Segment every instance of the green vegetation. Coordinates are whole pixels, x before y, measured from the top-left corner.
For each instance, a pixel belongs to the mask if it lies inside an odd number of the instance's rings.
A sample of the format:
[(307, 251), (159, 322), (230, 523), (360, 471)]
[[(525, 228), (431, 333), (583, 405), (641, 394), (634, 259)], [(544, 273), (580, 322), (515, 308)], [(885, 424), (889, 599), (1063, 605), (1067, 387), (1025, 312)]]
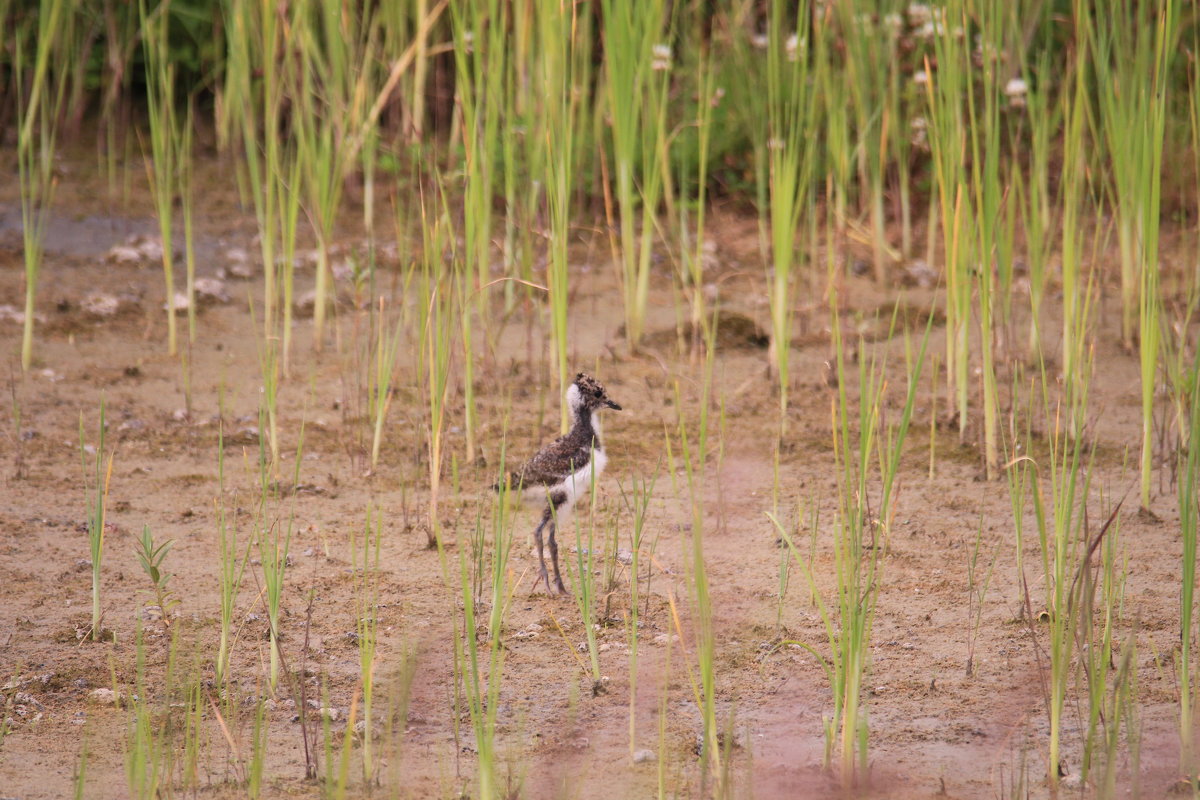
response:
[[(1139, 656), (1177, 677), (1181, 775), (1195, 787), (1195, 592), (1200, 465), (1200, 363), (1194, 331), (1200, 275), (1163, 257), (1166, 234), (1194, 246), (1200, 182), (1200, 18), (1181, 0), (1009, 4), (1003, 0), (791, 2), (417, 0), (377, 3), (164, 0), (95, 4), (0, 2), (0, 132), (11, 131), (23, 230), (22, 373), (31, 371), (60, 146), (81, 140), (93, 108), (108, 188), (145, 178), (161, 242), (167, 352), (181, 359), (188, 417), (205, 400), (191, 373), (206, 320), (197, 316), (197, 168), (211, 149), (253, 220), (262, 275), (243, 295), (255, 323), (257, 429), (242, 432), (244, 473), (228, 476), (225, 396), (217, 401), (214, 608), (194, 608), (169, 570), (188, 540), (155, 540), (148, 522), (131, 544), (161, 613), (162, 637), (138, 616), (124, 747), (131, 797), (193, 796), (210, 773), (251, 797), (271, 794), (276, 749), (300, 736), (306, 777), (328, 797), (406, 794), (400, 756), (413, 659), (399, 654), (410, 610), (379, 555), (401, 528), (422, 531), (441, 568), (431, 595), (453, 627), (453, 641), (421, 644), (452, 652), (452, 693), (456, 763), (442, 777), (446, 796), (522, 797), (524, 724), (504, 680), (517, 632), (504, 627), (525, 582), (508, 490), (482, 492), (503, 469), (513, 430), (540, 436), (577, 367), (627, 362), (661, 365), (662, 418), (630, 423), (642, 473), (622, 477), (622, 503), (607, 503), (595, 479), (563, 542), (575, 601), (548, 613), (562, 640), (547, 634), (537, 646), (559, 647), (572, 716), (614, 684), (627, 690), (629, 757), (638, 754), (648, 626), (667, 630), (657, 710), (658, 796), (742, 796), (736, 701), (727, 689), (712, 539), (726, 529), (722, 467), (728, 414), (760, 414), (753, 385), (728, 386), (723, 335), (734, 328), (725, 282), (744, 281), (762, 302), (747, 304), (766, 330), (774, 483), (755, 520), (783, 546), (760, 564), (772, 619), (761, 663), (789, 651), (818, 662), (825, 676), (824, 764), (847, 791), (870, 780), (872, 680), (876, 618), (886, 613), (902, 470), (912, 424), (928, 425), (928, 479), (950, 454), (937, 429), (948, 423), (988, 489), (1005, 481), (1012, 517), (992, 522), (1016, 533), (1015, 551), (994, 545), (982, 518), (964, 541), (965, 612), (958, 615), (968, 682), (977, 676), (977, 643), (993, 602), (1014, 603), (1042, 677), (1046, 731), (1035, 744), (1050, 791), (1065, 791), (1066, 763), (1095, 797), (1115, 797), (1139, 764)], [(1138, 379), (1137, 499), (1148, 516), (1180, 515), (1179, 634), (1167, 655), (1147, 647), (1127, 595), (1132, 549), (1122, 528), (1120, 485), (1108, 485), (1091, 388), (1107, 310)], [(290, 423), (302, 378), (337, 362), (347, 450), (370, 495), (362, 525), (301, 516), (306, 427)], [(113, 460), (102, 401), (95, 445), (78, 425), (92, 585), (90, 640), (104, 639), (101, 581)], [(335, 721), (336, 678), (310, 667), (312, 629), (341, 625), (356, 677), (348, 714)], [(579, 328), (581, 272), (599, 272), (622, 312), (600, 335)], [(736, 264), (721, 264), (708, 246), (716, 210), (758, 222)], [(816, 328), (829, 349), (825, 381), (795, 374), (794, 347)], [(829, 503), (786, 477), (794, 454), (829, 462)], [(300, 530), (341, 565), (316, 578), (292, 566)], [(331, 620), (315, 597), (343, 577), (353, 589), (352, 618)], [(183, 226), (188, 340), (177, 341), (176, 220)], [(797, 393), (828, 389), (829, 421), (794, 423)], [(98, 765), (94, 733), (80, 750), (75, 792), (83, 797)], [(664, 508), (678, 516), (682, 552), (657, 552)], [(21, 403), (12, 384), (17, 483), (25, 478)], [(693, 725), (695, 762), (668, 746), (669, 730)], [(647, 476), (648, 450), (662, 444), (670, 488)], [(882, 292), (896, 302), (873, 320), (855, 302)], [(543, 418), (511, 419), (514, 385)], [(693, 369), (673, 374), (659, 353), (675, 346)], [(606, 629), (620, 627), (624, 661), (607, 655)], [(390, 213), (398, 243), (389, 251), (375, 225)], [(212, 639), (185, 655), (181, 628)], [(813, 641), (794, 633), (801, 613), (815, 621)], [(789, 595), (793, 569), (804, 577), (804, 603)], [(312, 287), (312, 320), (301, 319), (299, 299)], [(1014, 794), (1029, 785), (1023, 748)], [(682, 713), (671, 692), (683, 686), (692, 700)], [(289, 701), (297, 726), (274, 724)], [(1012, 574), (1018, 595), (994, 600)], [(394, 465), (396, 484), (369, 482)], [(629, 682), (605, 680), (626, 664)]]

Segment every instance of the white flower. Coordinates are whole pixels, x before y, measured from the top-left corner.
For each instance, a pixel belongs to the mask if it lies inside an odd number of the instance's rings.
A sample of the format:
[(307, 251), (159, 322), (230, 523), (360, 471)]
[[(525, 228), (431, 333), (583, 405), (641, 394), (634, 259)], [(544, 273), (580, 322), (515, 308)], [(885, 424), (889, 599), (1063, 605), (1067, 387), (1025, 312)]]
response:
[(924, 85), (928, 83), (929, 77), (925, 70), (917, 70), (912, 77), (913, 82), (919, 85)]
[(943, 22), (939, 20), (931, 20), (924, 23), (914, 31), (916, 37), (927, 40), (931, 39), (935, 36), (942, 36), (945, 32), (945, 26)]
[(670, 69), (672, 52), (670, 45), (661, 43), (653, 45), (652, 50), (652, 56), (651, 69), (655, 71), (665, 71)]
[(1028, 91), (1028, 87), (1026, 81), (1021, 78), (1013, 78), (1007, 82), (1004, 88), (1004, 93), (1009, 99), (1009, 104), (1011, 108), (1024, 108), (1026, 105), (1026, 95)]
[(910, 123), (910, 140), (913, 146), (920, 148), (925, 146), (927, 139), (927, 121), (922, 117), (918, 116), (913, 118)]
[(884, 16), (883, 21), (884, 27), (893, 35), (898, 34), (902, 28), (904, 23), (900, 14), (892, 12)]
[(750, 40), (753, 47), (763, 50), (767, 49), (769, 45), (769, 37), (763, 33), (761, 33), (752, 35)]
[(911, 3), (906, 10), (907, 15), (911, 24), (915, 26), (924, 25), (932, 20), (932, 13), (929, 5), (924, 3)]
[(716, 108), (724, 97), (726, 92), (723, 87), (717, 87), (714, 91), (710, 101), (712, 107)]
[(797, 34), (793, 33), (786, 41), (785, 45), (786, 57), (789, 62), (795, 62), (798, 58), (800, 48), (806, 45), (806, 39), (801, 39)]
[(1028, 90), (1026, 81), (1021, 78), (1013, 78), (1006, 83), (1004, 90), (1005, 95), (1011, 98), (1024, 96)]

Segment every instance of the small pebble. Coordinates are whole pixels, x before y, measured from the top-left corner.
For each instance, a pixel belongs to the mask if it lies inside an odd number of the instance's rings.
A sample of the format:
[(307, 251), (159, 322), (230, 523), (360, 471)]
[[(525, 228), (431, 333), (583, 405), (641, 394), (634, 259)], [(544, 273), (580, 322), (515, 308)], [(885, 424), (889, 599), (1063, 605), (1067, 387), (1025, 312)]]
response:
[(105, 293), (94, 292), (89, 294), (81, 301), (80, 306), (83, 311), (92, 316), (104, 318), (114, 316), (120, 308), (120, 301), (116, 296)]
[[(317, 295), (315, 290), (308, 290), (297, 297), (294, 302), (294, 307), (296, 315), (304, 318), (308, 318), (314, 315), (317, 302)], [(332, 294), (328, 299), (332, 300)]]
[(633, 753), (632, 757), (633, 763), (637, 764), (646, 763), (651, 763), (656, 761), (656, 754), (653, 750), (647, 749), (639, 749)]
[(519, 640), (524, 640), (536, 638), (543, 630), (543, 626), (537, 623), (532, 623), (531, 625), (513, 634), (512, 638)]
[(93, 689), (87, 697), (90, 701), (99, 705), (116, 705), (119, 699), (118, 695), (110, 688), (102, 688)]
[(162, 259), (164, 251), (163, 245), (161, 239), (154, 237), (144, 237), (134, 236), (128, 241), (135, 246), (137, 251), (142, 258), (148, 261), (158, 261)]
[[(364, 738), (367, 727), (366, 720), (358, 720), (354, 726), (354, 736), (361, 741)], [(382, 734), (378, 725), (371, 725), (371, 734), (372, 738), (377, 738)]]
[[(25, 316), (23, 311), (12, 305), (4, 304), (0, 306), (0, 321), (8, 321), (20, 325), (24, 323)], [(41, 315), (35, 314), (35, 320), (42, 321)]]
[(136, 264), (141, 262), (141, 254), (136, 248), (124, 245), (116, 245), (109, 250), (107, 256), (107, 260), (112, 263), (123, 264)]
[(927, 262), (921, 259), (916, 259), (909, 264), (905, 271), (905, 277), (907, 282), (920, 288), (931, 288), (936, 285), (939, 277), (937, 272), (929, 266)]
[(231, 302), (231, 297), (224, 282), (216, 278), (208, 277), (200, 277), (195, 280), (194, 288), (197, 295), (203, 300), (225, 304)]

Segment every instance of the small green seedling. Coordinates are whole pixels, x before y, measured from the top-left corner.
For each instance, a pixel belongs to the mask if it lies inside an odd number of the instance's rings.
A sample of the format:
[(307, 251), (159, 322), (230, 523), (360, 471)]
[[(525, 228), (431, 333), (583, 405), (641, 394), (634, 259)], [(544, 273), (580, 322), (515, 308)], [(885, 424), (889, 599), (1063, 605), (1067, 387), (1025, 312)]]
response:
[(170, 611), (181, 602), (168, 585), (173, 575), (163, 569), (163, 563), (175, 540), (168, 540), (156, 545), (149, 527), (145, 524), (140, 540), (135, 543), (135, 552), (143, 570), (152, 582), (155, 598), (155, 602), (161, 611), (164, 624), (170, 626)]

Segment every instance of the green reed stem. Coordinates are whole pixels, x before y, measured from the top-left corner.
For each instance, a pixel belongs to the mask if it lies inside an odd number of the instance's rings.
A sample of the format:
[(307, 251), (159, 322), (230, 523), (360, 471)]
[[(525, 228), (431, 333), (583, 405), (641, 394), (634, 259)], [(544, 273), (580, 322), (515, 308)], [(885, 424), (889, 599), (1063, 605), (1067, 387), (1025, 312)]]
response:
[(100, 581), (106, 531), (106, 508), (115, 453), (106, 451), (106, 429), (105, 402), (102, 397), (100, 408), (98, 442), (91, 454), (91, 463), (89, 467), (89, 454), (85, 440), (82, 411), (80, 415), (79, 428), (80, 451), (83, 469), (87, 510), (87, 528), (90, 550), (92, 574), (92, 619), (90, 637), (94, 642), (102, 638), (102, 618), (100, 594)]
[[(550, 224), (550, 236), (547, 269), (551, 323), (550, 352), (552, 367), (558, 378), (560, 394), (565, 393), (569, 380), (567, 341), (567, 321), (569, 294), (568, 277), (568, 244), (571, 198), (574, 188), (574, 165), (573, 148), (580, 112), (574, 90), (576, 85), (573, 27), (573, 9), (553, 3), (554, 8), (540, 14), (541, 76), (545, 94), (544, 130), (545, 144), (544, 177)], [(569, 426), (568, 408), (563, 404), (560, 421), (561, 430), (565, 433)]]
[(1193, 777), (1195, 770), (1193, 719), (1194, 694), (1193, 657), (1195, 606), (1195, 585), (1197, 569), (1197, 544), (1200, 527), (1200, 447), (1195, 446), (1200, 440), (1200, 351), (1196, 352), (1190, 372), (1191, 390), (1188, 439), (1189, 445), (1182, 451), (1179, 478), (1177, 484), (1179, 521), (1183, 548), (1180, 581), (1180, 654), (1178, 666), (1179, 694), (1180, 770), (1183, 775)]
[(814, 159), (812, 141), (809, 131), (814, 115), (815, 93), (809, 78), (810, 57), (808, 47), (810, 13), (807, 2), (802, 3), (795, 30), (785, 29), (784, 3), (773, 4), (769, 30), (767, 87), (769, 120), (765, 150), (769, 166), (771, 253), (768, 289), (771, 323), (771, 335), (767, 361), (778, 383), (780, 434), (787, 430), (788, 399), (791, 388), (789, 373), (793, 291), (794, 287), (793, 266), (796, 253), (796, 236), (801, 214), (810, 203), (810, 183)]
[(182, 140), (175, 105), (175, 66), (172, 62), (169, 42), (170, 0), (165, 0), (150, 13), (147, 9), (146, 0), (139, 0), (139, 12), (143, 33), (143, 42), (147, 71), (147, 97), (152, 159), (146, 166), (151, 179), (162, 248), (162, 263), (165, 286), (168, 335), (168, 353), (173, 356), (178, 352), (173, 241), (172, 237), (175, 194), (179, 180), (177, 148)]
[[(25, 298), (21, 350), (22, 369), (27, 372), (33, 364), (33, 341), (37, 286), (43, 261), (46, 228), (57, 183), (54, 168), (54, 160), (59, 118), (63, 107), (69, 71), (65, 67), (53, 70), (52, 61), (60, 52), (60, 39), (73, 23), (71, 5), (64, 0), (49, 0), (38, 5), (36, 26), (29, 23), (15, 32), (13, 67), (19, 123), (17, 141), (18, 176), (21, 202)], [(32, 75), (27, 79), (27, 50), (35, 40)]]
[(382, 515), (377, 509), (373, 515), (372, 505), (368, 503), (364, 527), (361, 556), (354, 547), (355, 572), (358, 577), (356, 626), (362, 699), (363, 729), (361, 749), (364, 785), (371, 786), (376, 772), (374, 749), (373, 710), (375, 682), (376, 651), (378, 638), (378, 624), (380, 545), (382, 537)]

